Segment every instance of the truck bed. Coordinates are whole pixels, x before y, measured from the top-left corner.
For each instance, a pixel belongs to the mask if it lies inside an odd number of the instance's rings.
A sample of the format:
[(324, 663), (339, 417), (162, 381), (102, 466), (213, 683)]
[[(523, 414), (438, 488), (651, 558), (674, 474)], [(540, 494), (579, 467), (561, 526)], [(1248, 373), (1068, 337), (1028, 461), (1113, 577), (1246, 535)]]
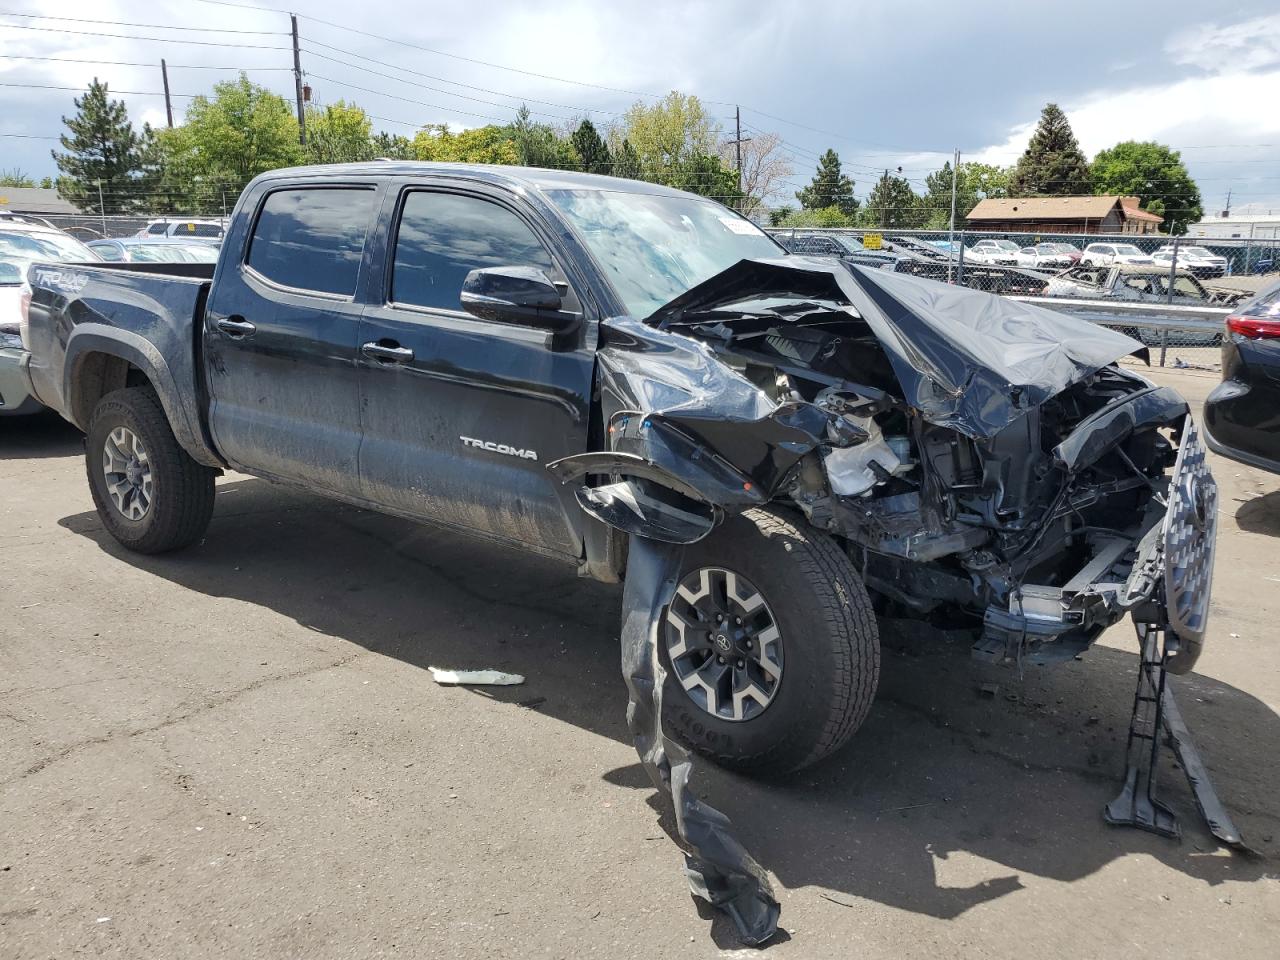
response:
[(37, 397), (83, 430), (92, 411), (77, 401), (76, 384), (85, 382), (82, 373), (103, 365), (102, 375), (124, 387), (127, 370), (118, 362), (103, 363), (105, 353), (125, 358), (154, 384), (180, 443), (200, 462), (217, 462), (205, 439), (200, 405), (205, 394), (199, 358), (200, 326), (215, 264), (97, 263), (93, 264), (35, 263), (28, 270), (28, 282), (32, 290), (27, 344), (32, 356), (30, 376)]

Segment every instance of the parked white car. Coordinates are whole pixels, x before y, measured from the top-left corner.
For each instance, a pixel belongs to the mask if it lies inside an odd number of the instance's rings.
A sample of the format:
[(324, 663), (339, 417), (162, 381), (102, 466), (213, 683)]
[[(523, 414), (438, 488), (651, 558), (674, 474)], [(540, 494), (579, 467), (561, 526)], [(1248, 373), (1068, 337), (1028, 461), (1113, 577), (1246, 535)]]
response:
[(187, 239), (198, 239), (220, 243), (225, 233), (225, 224), (219, 219), (182, 219), (165, 218), (148, 221), (147, 226), (137, 232), (134, 236), (155, 238), (160, 237), (177, 237)]
[(1084, 250), (1080, 261), (1082, 265), (1107, 266), (1120, 264), (1139, 265), (1150, 265), (1155, 262), (1151, 256), (1146, 254), (1135, 245), (1122, 243), (1090, 243)]
[[(1179, 270), (1184, 269), (1201, 278), (1221, 277), (1226, 275), (1228, 264), (1227, 258), (1214, 254), (1203, 246), (1179, 246), (1176, 252), (1176, 265)], [(1152, 254), (1155, 264), (1166, 266), (1174, 265), (1174, 245), (1166, 245)]]
[(1003, 239), (984, 239), (977, 242), (965, 251), (965, 258), (974, 262), (986, 264), (1016, 266), (1018, 262), (1019, 246), (1012, 241)]
[(1036, 245), (1021, 248), (1017, 255), (1017, 262), (1019, 266), (1050, 269), (1070, 267), (1073, 263), (1072, 257), (1058, 249), (1059, 244), (1049, 243), (1041, 243)]

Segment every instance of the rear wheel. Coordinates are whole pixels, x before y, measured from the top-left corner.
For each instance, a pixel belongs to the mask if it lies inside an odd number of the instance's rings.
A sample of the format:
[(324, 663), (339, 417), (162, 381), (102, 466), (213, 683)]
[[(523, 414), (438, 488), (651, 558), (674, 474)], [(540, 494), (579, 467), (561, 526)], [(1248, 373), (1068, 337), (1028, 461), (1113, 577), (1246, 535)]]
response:
[(200, 538), (209, 524), (214, 503), (216, 471), (195, 462), (178, 443), (156, 395), (150, 388), (138, 387), (115, 391), (102, 398), (93, 412), (86, 438), (86, 467), (92, 495), (100, 517), (107, 530), (119, 543), (139, 553), (160, 553), (184, 547)]
[(867, 716), (878, 683), (880, 650), (876, 623), (862, 579), (839, 546), (828, 536), (801, 526), (782, 514), (759, 508), (728, 519), (711, 537), (687, 548), (676, 595), (664, 615), (659, 636), (662, 659), (669, 673), (663, 711), (669, 728), (690, 749), (732, 769), (764, 775), (784, 774), (815, 763), (844, 744)]

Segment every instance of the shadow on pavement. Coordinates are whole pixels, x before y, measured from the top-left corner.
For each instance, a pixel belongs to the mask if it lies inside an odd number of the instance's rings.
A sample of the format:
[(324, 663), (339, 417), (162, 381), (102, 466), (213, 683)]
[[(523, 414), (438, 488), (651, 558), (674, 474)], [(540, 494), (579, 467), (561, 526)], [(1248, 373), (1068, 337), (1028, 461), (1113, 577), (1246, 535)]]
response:
[[(1181, 843), (1102, 824), (1101, 807), (1118, 792), (1136, 669), (1136, 652), (1097, 646), (1082, 660), (1049, 670), (1012, 671), (974, 663), (963, 643), (938, 641), (895, 623), (882, 626), (885, 654), (881, 688), (867, 723), (839, 755), (782, 783), (759, 783), (703, 765), (700, 783), (711, 801), (734, 820), (738, 837), (790, 889), (820, 885), (833, 911), (859, 897), (943, 919), (1023, 888), (1022, 873), (1071, 882), (1130, 854), (1144, 854), (1205, 883), (1258, 879), (1274, 871), (1280, 815), (1280, 717), (1244, 691), (1196, 674), (1174, 680), (1181, 705), (1223, 798), (1262, 860), (1247, 860), (1220, 852), (1200, 821), (1181, 773), (1167, 763), (1161, 782), (1187, 833)], [(513, 701), (594, 733), (629, 743), (617, 644), (621, 589), (575, 578), (572, 569), (428, 526), (405, 522), (251, 480), (220, 484), (217, 510), (205, 542), (181, 553), (157, 558), (126, 553), (107, 535), (92, 512), (59, 521), (122, 561), (194, 591), (259, 604), (315, 630), (424, 669), (427, 665), (511, 670), (529, 678), (523, 687), (460, 689), (453, 694)], [(638, 764), (603, 773), (608, 782), (626, 788), (652, 790)]]
[(1247, 531), (1280, 538), (1280, 491), (1274, 491), (1250, 500), (1241, 505), (1236, 512), (1236, 521), (1240, 528)]
[(0, 417), (0, 460), (54, 458), (73, 456), (82, 456), (84, 452), (83, 437), (79, 430), (51, 410), (30, 415)]

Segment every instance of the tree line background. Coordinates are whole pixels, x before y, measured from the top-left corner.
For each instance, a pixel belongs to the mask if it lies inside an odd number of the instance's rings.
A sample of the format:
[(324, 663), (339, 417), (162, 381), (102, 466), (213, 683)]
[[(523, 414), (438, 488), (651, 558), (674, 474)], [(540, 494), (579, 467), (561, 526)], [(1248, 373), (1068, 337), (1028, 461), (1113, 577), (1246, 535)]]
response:
[[(510, 164), (583, 171), (655, 182), (709, 197), (776, 226), (946, 229), (950, 220), (953, 175), (950, 162), (925, 177), (920, 193), (899, 170), (886, 169), (860, 202), (836, 152), (830, 148), (820, 158), (811, 182), (793, 194), (799, 206), (778, 205), (794, 172), (781, 136), (757, 131), (742, 145), (742, 171), (738, 172), (736, 147), (696, 97), (674, 91), (653, 105), (638, 101), (617, 121), (600, 129), (588, 119), (558, 127), (535, 121), (523, 106), (510, 122), (454, 131), (446, 125), (426, 125), (410, 136), (374, 131), (372, 116), (348, 101), (306, 106), (306, 144), (300, 144), (298, 120), (290, 103), (242, 75), (192, 99), (182, 123), (170, 129), (134, 128), (123, 101), (112, 99), (107, 84), (95, 80), (80, 98), (53, 155), (60, 173), (54, 184), (61, 196), (86, 211), (120, 214), (218, 215), (229, 209), (244, 186), (259, 173), (286, 166), (362, 161), (377, 158)], [(1180, 233), (1203, 216), (1201, 195), (1177, 152), (1159, 143), (1125, 141), (1086, 161), (1063, 111), (1048, 103), (1024, 154), (1009, 168), (977, 162), (960, 163), (956, 176), (956, 227), (984, 197), (1138, 195), (1145, 209), (1165, 217), (1164, 229)], [(18, 171), (0, 174), (0, 186), (35, 186)]]

